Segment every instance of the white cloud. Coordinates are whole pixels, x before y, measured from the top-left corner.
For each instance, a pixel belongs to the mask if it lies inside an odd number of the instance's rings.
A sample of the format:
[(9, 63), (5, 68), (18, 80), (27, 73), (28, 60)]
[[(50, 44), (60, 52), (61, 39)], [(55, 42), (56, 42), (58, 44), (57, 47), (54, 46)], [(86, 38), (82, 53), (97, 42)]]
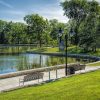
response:
[(0, 4), (4, 6), (9, 8), (13, 8), (13, 6), (9, 4), (8, 3), (1, 0), (0, 0)]
[(56, 10), (52, 12), (52, 11), (49, 10), (45, 12), (41, 12), (41, 15), (48, 19), (56, 19), (60, 22), (66, 23), (68, 20), (68, 18), (64, 16), (63, 15), (63, 11), (61, 10)]
[(64, 2), (66, 0), (59, 0), (60, 2)]
[(12, 10), (7, 10), (3, 11), (2, 9), (1, 13), (4, 13), (14, 15), (25, 15), (25, 12), (24, 11)]
[[(44, 7), (35, 11), (33, 10), (35, 9), (31, 10), (31, 12), (40, 14), (42, 16), (48, 19), (56, 19), (60, 22), (66, 23), (67, 21), (68, 23), (68, 19), (65, 15), (64, 17), (64, 12), (60, 6), (59, 7), (59, 3), (58, 5), (52, 5), (54, 6), (49, 5), (45, 6), (45, 8)], [(46, 7), (48, 9), (45, 9)]]

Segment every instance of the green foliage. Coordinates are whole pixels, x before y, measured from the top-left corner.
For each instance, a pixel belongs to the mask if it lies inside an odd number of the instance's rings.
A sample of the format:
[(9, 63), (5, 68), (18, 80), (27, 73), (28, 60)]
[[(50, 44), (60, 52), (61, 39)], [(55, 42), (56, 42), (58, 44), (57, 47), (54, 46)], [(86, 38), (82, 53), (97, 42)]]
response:
[(82, 27), (80, 27), (80, 31), (81, 29), (80, 33), (79, 37), (80, 35), (80, 41), (79, 45), (83, 47), (84, 49), (84, 51), (91, 51), (96, 52), (96, 46), (97, 42), (96, 41), (97, 35), (96, 31), (97, 32), (98, 21), (98, 17), (99, 9), (98, 11), (99, 7), (99, 4), (97, 2), (93, 1), (92, 2), (88, 2), (89, 5), (88, 10), (88, 15), (85, 19), (84, 22), (80, 23), (82, 24)]
[(8, 22), (0, 21), (0, 36), (1, 40), (0, 38), (0, 44), (16, 44), (20, 43), (18, 44), (23, 43), (21, 44), (25, 43), (25, 38), (23, 37), (26, 37), (26, 31), (25, 33), (26, 25), (22, 23), (18, 23)]
[(37, 52), (41, 52), (50, 53), (54, 53), (59, 52), (59, 48), (57, 47), (51, 48), (53, 47), (44, 47), (40, 48), (35, 48), (30, 51)]
[(93, 1), (83, 0), (65, 0), (65, 1), (61, 3), (62, 7), (63, 7), (64, 13), (71, 21), (71, 26), (75, 32), (76, 34), (73, 36), (75, 39), (72, 38), (72, 43), (78, 45), (83, 48), (84, 51), (87, 52), (89, 51), (96, 52), (96, 49), (97, 45), (100, 45), (100, 44), (98, 44), (100, 42), (98, 42), (100, 38), (98, 38), (98, 36), (100, 37), (98, 34), (99, 32), (99, 27), (98, 23), (100, 23), (99, 19), (100, 17), (100, 7), (98, 2), (94, 0)]
[(49, 83), (43, 85), (30, 87), (16, 90), (10, 92), (2, 93), (0, 95), (0, 100), (32, 100), (30, 99), (37, 100), (66, 100), (67, 97), (67, 100), (99, 100), (100, 98), (100, 71), (94, 71), (96, 72), (92, 72), (80, 75), (73, 76), (69, 78), (64, 78), (58, 81)]
[(31, 32), (30, 34), (34, 34), (32, 35), (35, 36), (37, 43), (39, 40), (40, 48), (42, 44), (44, 38), (43, 37), (46, 30), (47, 24), (46, 20), (44, 19), (42, 18), (44, 17), (42, 17), (37, 14), (33, 14), (31, 15), (26, 15), (24, 18), (24, 19), (30, 28)]
[(73, 19), (74, 19), (79, 22), (79, 21), (83, 20), (86, 15), (87, 10), (86, 12), (87, 5), (87, 1), (85, 0), (66, 0), (66, 1), (61, 3), (62, 6), (64, 11), (66, 12), (64, 13), (68, 18)]

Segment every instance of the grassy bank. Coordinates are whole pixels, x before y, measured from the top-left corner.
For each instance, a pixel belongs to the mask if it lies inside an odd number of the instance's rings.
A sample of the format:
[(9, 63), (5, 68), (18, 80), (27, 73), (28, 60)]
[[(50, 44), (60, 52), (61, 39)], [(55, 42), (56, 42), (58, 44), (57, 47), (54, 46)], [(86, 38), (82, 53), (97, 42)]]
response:
[[(90, 52), (84, 53), (82, 49), (78, 47), (74, 46), (70, 47), (68, 47), (68, 53), (78, 54), (82, 53), (80, 54), (86, 54), (94, 56), (100, 56), (100, 49), (97, 49), (97, 52)], [(59, 53), (60, 52), (61, 53), (66, 51), (59, 51), (59, 48), (57, 47), (51, 48), (53, 47), (44, 47), (42, 48), (37, 48), (31, 49), (31, 51), (36, 52), (50, 53)]]
[[(43, 47), (41, 48), (34, 48), (30, 50), (34, 52), (38, 52), (51, 53), (59, 53), (60, 52), (61, 53), (66, 51), (59, 51), (59, 48), (57, 47)], [(71, 53), (75, 53), (76, 49), (75, 46), (71, 46), (73, 47), (68, 47), (68, 52)], [(78, 51), (76, 52), (79, 52), (79, 48)]]
[(51, 53), (55, 53), (59, 52), (59, 48), (57, 47), (51, 48), (53, 47), (43, 47), (41, 48), (35, 48), (30, 50), (30, 51), (37, 52), (38, 52)]
[(0, 100), (99, 100), (100, 98), (100, 70), (98, 71), (92, 72), (84, 74), (73, 76), (69, 78), (64, 78), (58, 81), (49, 83), (42, 85), (34, 87), (30, 87), (17, 90), (9, 92), (3, 93), (0, 94)]
[(100, 66), (100, 62), (94, 62), (96, 63), (87, 64), (87, 65), (92, 67), (96, 66)]

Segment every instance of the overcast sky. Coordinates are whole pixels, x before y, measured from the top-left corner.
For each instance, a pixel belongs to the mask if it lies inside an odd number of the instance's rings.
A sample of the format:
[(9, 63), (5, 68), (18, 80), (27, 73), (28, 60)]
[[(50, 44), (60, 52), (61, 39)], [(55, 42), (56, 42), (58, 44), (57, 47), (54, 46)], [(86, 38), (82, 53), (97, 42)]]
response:
[[(0, 19), (8, 21), (15, 21), (15, 22), (17, 21), (24, 22), (23, 19), (24, 16), (28, 14), (37, 13), (42, 16), (48, 19), (57, 19), (61, 22), (67, 23), (66, 22), (69, 20), (63, 15), (64, 13), (61, 6), (60, 7), (60, 2), (65, 0), (0, 0)], [(100, 1), (100, 0), (96, 0), (99, 1)]]

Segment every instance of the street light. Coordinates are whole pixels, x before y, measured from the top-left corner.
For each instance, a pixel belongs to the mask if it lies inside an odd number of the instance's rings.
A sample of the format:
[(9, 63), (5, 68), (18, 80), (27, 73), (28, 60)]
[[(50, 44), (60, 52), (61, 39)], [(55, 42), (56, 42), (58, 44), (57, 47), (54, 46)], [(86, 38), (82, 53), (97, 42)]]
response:
[[(66, 63), (65, 70), (65, 74), (67, 77), (67, 73), (68, 71), (67, 72), (68, 67), (67, 65), (68, 61), (68, 58), (67, 60), (68, 54), (67, 55), (68, 49), (67, 51), (68, 43), (68, 34), (66, 34), (65, 37), (65, 45), (66, 49), (65, 54), (66, 58), (65, 56), (66, 60), (65, 59)], [(59, 30), (59, 35), (58, 33), (59, 39), (59, 43), (60, 45), (59, 46), (63, 44), (61, 44), (63, 32), (61, 28)], [(74, 30), (71, 28), (69, 32), (69, 35), (72, 36), (75, 34)]]
[(76, 34), (72, 28), (71, 28), (69, 32), (69, 35), (67, 33), (65, 36), (65, 43), (66, 49), (65, 53), (66, 57), (66, 62), (65, 73), (66, 77), (68, 73), (68, 69), (67, 71), (68, 67), (67, 65), (68, 61), (68, 56), (67, 52), (69, 51), (67, 50), (68, 44), (68, 36), (71, 36), (71, 37), (75, 34)]
[[(58, 32), (59, 42), (59, 49), (60, 51), (62, 46), (64, 49), (64, 45), (62, 44), (63, 42), (62, 43), (63, 40), (62, 39), (63, 31), (60, 27), (59, 30), (59, 34)], [(65, 54), (66, 58), (65, 56), (66, 60), (66, 65), (65, 70), (65, 74), (67, 77), (67, 46), (68, 42), (67, 44), (68, 37), (66, 33), (65, 38), (65, 43), (66, 49)]]
[(65, 69), (65, 74), (67, 77), (67, 68), (68, 70), (67, 65), (68, 62), (67, 55), (68, 57), (67, 53), (68, 49), (67, 51), (68, 41), (67, 43), (68, 39), (68, 35), (66, 33), (65, 38), (65, 43), (66, 49), (65, 54), (66, 58), (65, 56), (66, 60), (66, 64)]

